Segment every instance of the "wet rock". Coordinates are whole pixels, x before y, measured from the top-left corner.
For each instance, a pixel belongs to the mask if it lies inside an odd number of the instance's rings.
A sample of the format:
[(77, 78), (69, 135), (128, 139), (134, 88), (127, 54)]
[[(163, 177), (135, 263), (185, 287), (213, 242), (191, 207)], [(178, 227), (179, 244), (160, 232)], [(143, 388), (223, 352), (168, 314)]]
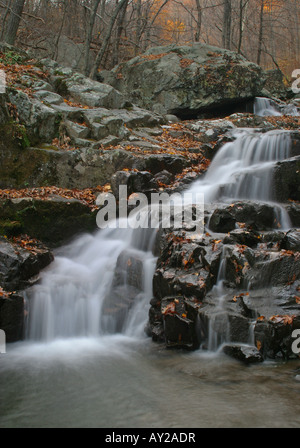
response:
[(285, 202), (289, 199), (299, 201), (300, 199), (300, 156), (296, 156), (296, 157), (277, 163), (274, 172), (274, 198), (279, 202)]
[(300, 317), (292, 315), (276, 315), (269, 318), (269, 319), (261, 317), (261, 320), (257, 321), (254, 330), (255, 340), (255, 344), (264, 357), (267, 357), (273, 359), (279, 358), (290, 359), (297, 358), (297, 353), (293, 353), (292, 345), (294, 341), (293, 335), (293, 331), (300, 328)]
[(119, 189), (122, 185), (127, 187), (128, 196), (133, 193), (137, 193), (150, 194), (158, 190), (158, 185), (156, 181), (151, 173), (147, 171), (119, 171), (113, 175), (111, 179), (111, 185), (112, 191), (116, 198), (119, 199)]
[(210, 229), (215, 232), (226, 233), (232, 231), (236, 226), (236, 220), (235, 218), (229, 210), (223, 209), (216, 209), (213, 213), (210, 219), (209, 226)]
[(240, 223), (249, 227), (254, 230), (267, 230), (275, 228), (276, 224), (276, 212), (273, 206), (265, 204), (248, 201), (238, 201), (226, 207), (218, 208), (213, 212), (209, 222), (209, 226), (212, 231), (225, 233), (233, 231), (238, 225)]
[(229, 232), (229, 234), (225, 236), (223, 243), (226, 244), (237, 244), (244, 245), (250, 247), (254, 247), (261, 242), (261, 237), (260, 233), (251, 229), (247, 230), (248, 229), (236, 229), (234, 230)]
[(173, 178), (173, 175), (166, 170), (163, 170), (155, 175), (155, 180), (161, 184), (167, 185), (170, 184)]
[(136, 252), (126, 250), (121, 253), (118, 258), (114, 274), (112, 285), (113, 287), (116, 286), (128, 284), (136, 288), (137, 290), (142, 291), (143, 287), (143, 264), (142, 260)]
[(60, 244), (68, 242), (72, 237), (84, 232), (96, 230), (96, 214), (91, 212), (90, 208), (79, 201), (73, 199), (69, 200), (59, 197), (53, 197), (46, 200), (23, 198), (5, 201), (5, 200), (0, 201), (0, 205), (2, 224), (3, 229), (8, 228), (10, 223), (17, 225), (18, 233), (24, 233), (45, 243), (56, 246)]
[(189, 161), (183, 157), (178, 155), (162, 154), (152, 154), (144, 158), (145, 162), (145, 166), (146, 170), (151, 172), (154, 175), (164, 170), (169, 172), (174, 175), (182, 172), (184, 168), (189, 167)]
[[(259, 288), (262, 284), (264, 287), (271, 286), (287, 285), (292, 281), (294, 281), (300, 278), (300, 261), (299, 252), (292, 252), (283, 250), (278, 252), (264, 252), (257, 256), (254, 268), (251, 272), (251, 288)], [(249, 273), (249, 269), (247, 273)]]
[(229, 345), (225, 345), (222, 349), (225, 354), (234, 358), (246, 364), (250, 364), (262, 362), (264, 361), (263, 357), (259, 351), (254, 347), (249, 346), (245, 345), (235, 344), (231, 344)]
[(161, 304), (161, 312), (163, 317), (165, 342), (167, 347), (174, 348), (184, 348), (189, 349), (193, 348), (195, 339), (194, 334), (195, 330), (194, 326), (194, 322), (187, 317), (187, 313), (183, 297), (180, 296), (176, 297), (172, 297), (164, 298)]
[(143, 290), (143, 281), (144, 269), (142, 260), (136, 252), (126, 250), (119, 255), (115, 269), (111, 288), (103, 303), (102, 322), (102, 327), (106, 331), (113, 333), (122, 331), (122, 330), (130, 309), (134, 304)]
[(11, 343), (19, 341), (23, 338), (24, 324), (24, 310), (25, 312), (24, 300), (22, 296), (17, 294), (12, 294), (6, 297), (0, 297), (0, 329), (4, 331), (6, 336), (6, 342)]
[(300, 204), (296, 202), (295, 203), (291, 202), (285, 206), (285, 208), (291, 221), (292, 228), (293, 227), (298, 228), (300, 228)]
[(0, 237), (0, 286), (6, 291), (11, 291), (20, 290), (31, 284), (31, 283), (39, 273), (42, 270), (53, 261), (53, 256), (49, 249), (39, 243), (33, 251), (24, 249), (23, 247), (18, 244), (9, 242), (7, 239)]

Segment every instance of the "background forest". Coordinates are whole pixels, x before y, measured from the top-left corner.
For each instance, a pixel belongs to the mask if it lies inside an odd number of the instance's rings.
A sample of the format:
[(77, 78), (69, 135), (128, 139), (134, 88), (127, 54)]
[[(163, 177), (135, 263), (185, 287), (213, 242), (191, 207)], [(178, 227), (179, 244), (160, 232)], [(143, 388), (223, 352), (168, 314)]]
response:
[(32, 52), (35, 57), (48, 57), (67, 64), (93, 77), (102, 69), (110, 69), (114, 66), (144, 52), (149, 47), (174, 43), (179, 45), (200, 42), (237, 51), (249, 60), (257, 63), (265, 69), (279, 69), (284, 73), (286, 80), (290, 80), (293, 70), (299, 67), (300, 41), (299, 31), (300, 13), (300, 0), (0, 0), (0, 8), (1, 40)]

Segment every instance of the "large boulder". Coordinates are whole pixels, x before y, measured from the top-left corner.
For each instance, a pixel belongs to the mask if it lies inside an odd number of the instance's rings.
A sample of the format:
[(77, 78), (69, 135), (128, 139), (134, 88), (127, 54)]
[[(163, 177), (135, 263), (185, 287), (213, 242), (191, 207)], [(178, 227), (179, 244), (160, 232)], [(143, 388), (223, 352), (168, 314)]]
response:
[(53, 260), (53, 256), (50, 250), (37, 241), (34, 246), (30, 239), (26, 244), (16, 243), (9, 241), (4, 238), (0, 237), (0, 287), (7, 291), (20, 290), (29, 285), (33, 278), (38, 275), (40, 271), (50, 264)]
[(114, 80), (111, 75), (107, 78), (107, 82), (111, 82), (113, 86), (124, 94), (131, 101), (139, 106), (161, 113), (173, 114), (183, 117), (194, 116), (200, 112), (215, 109), (219, 111), (223, 108), (229, 108), (234, 105), (243, 103), (261, 94), (264, 84), (264, 74), (261, 68), (255, 64), (248, 61), (236, 53), (211, 46), (196, 43), (188, 46), (181, 46), (173, 45), (151, 48), (142, 55), (136, 57), (127, 62), (121, 64), (113, 69)]
[(56, 246), (68, 241), (81, 233), (96, 231), (96, 212), (92, 212), (89, 206), (76, 199), (66, 199), (58, 196), (54, 196), (47, 199), (41, 199), (23, 198), (8, 200), (0, 200), (0, 207), (1, 214), (0, 227), (0, 234), (11, 235), (24, 233), (40, 240), (47, 244)]

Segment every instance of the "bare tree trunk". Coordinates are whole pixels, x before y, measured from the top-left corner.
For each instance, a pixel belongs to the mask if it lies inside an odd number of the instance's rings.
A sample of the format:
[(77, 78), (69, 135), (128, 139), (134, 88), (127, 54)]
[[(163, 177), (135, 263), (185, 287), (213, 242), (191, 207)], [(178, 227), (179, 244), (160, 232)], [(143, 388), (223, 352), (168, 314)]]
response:
[(115, 8), (111, 17), (111, 19), (104, 37), (101, 47), (98, 53), (94, 64), (92, 69), (90, 73), (90, 78), (94, 78), (103, 58), (111, 37), (113, 28), (119, 13), (124, 6), (125, 5), (127, 5), (128, 0), (121, 0), (115, 7)]
[(89, 17), (88, 29), (87, 30), (85, 42), (85, 50), (84, 71), (87, 76), (89, 72), (90, 47), (92, 39), (93, 31), (96, 19), (96, 16), (97, 12), (100, 2), (100, 0), (95, 0), (94, 3), (92, 11), (89, 11), (88, 17)]
[(54, 51), (53, 55), (53, 59), (56, 60), (58, 56), (58, 51), (59, 43), (63, 29), (64, 26), (67, 9), (67, 3), (65, 3), (63, 15), (60, 27), (59, 32), (56, 39)]
[(6, 10), (3, 17), (2, 22), (1, 41), (2, 39), (3, 41), (3, 38), (5, 30), (5, 26), (6, 20), (10, 10), (12, 1), (13, 0), (9, 0), (7, 5)]
[(137, 0), (136, 3), (136, 8), (137, 22), (135, 36), (135, 43), (134, 54), (135, 56), (138, 54), (140, 46), (140, 40), (142, 32), (142, 25), (141, 21), (142, 9), (142, 2), (141, 0)]
[(245, 25), (246, 11), (249, 4), (249, 0), (240, 0), (239, 5), (239, 32), (238, 51), (239, 55), (241, 52), (243, 36), (244, 29)]
[(197, 15), (197, 25), (196, 29), (195, 40), (196, 42), (200, 42), (201, 29), (202, 23), (202, 12), (201, 1), (199, 0), (194, 0), (196, 1)]
[(257, 63), (259, 66), (261, 62), (262, 46), (263, 42), (264, 22), (264, 0), (261, 0), (260, 17), (259, 39), (258, 44)]
[(20, 24), (21, 18), (22, 13), (24, 8), (25, 0), (14, 0), (11, 8), (10, 13), (7, 24), (4, 38), (5, 42), (11, 45), (14, 45), (15, 43), (16, 38), (18, 29)]
[(124, 22), (127, 8), (129, 0), (127, 0), (121, 10), (119, 14), (117, 22), (116, 39), (114, 44), (113, 65), (117, 65), (119, 62), (119, 52), (121, 37), (124, 27)]
[(225, 0), (224, 3), (223, 24), (223, 47), (227, 49), (231, 49), (231, 31), (232, 13), (232, 9), (231, 0)]

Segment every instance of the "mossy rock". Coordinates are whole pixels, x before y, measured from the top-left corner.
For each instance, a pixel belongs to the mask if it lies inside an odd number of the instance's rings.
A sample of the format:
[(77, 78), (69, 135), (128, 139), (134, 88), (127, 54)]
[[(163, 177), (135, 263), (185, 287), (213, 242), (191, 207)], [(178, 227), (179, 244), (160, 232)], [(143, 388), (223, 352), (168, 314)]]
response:
[(96, 212), (92, 212), (90, 208), (79, 201), (74, 199), (70, 200), (58, 197), (45, 200), (25, 198), (24, 199), (6, 200), (0, 201), (0, 211), (2, 218), (0, 222), (0, 233), (4, 234), (4, 232), (14, 235), (23, 233), (37, 239), (50, 246), (58, 246), (68, 241), (79, 233), (91, 232), (95, 231), (97, 227), (96, 222)]

